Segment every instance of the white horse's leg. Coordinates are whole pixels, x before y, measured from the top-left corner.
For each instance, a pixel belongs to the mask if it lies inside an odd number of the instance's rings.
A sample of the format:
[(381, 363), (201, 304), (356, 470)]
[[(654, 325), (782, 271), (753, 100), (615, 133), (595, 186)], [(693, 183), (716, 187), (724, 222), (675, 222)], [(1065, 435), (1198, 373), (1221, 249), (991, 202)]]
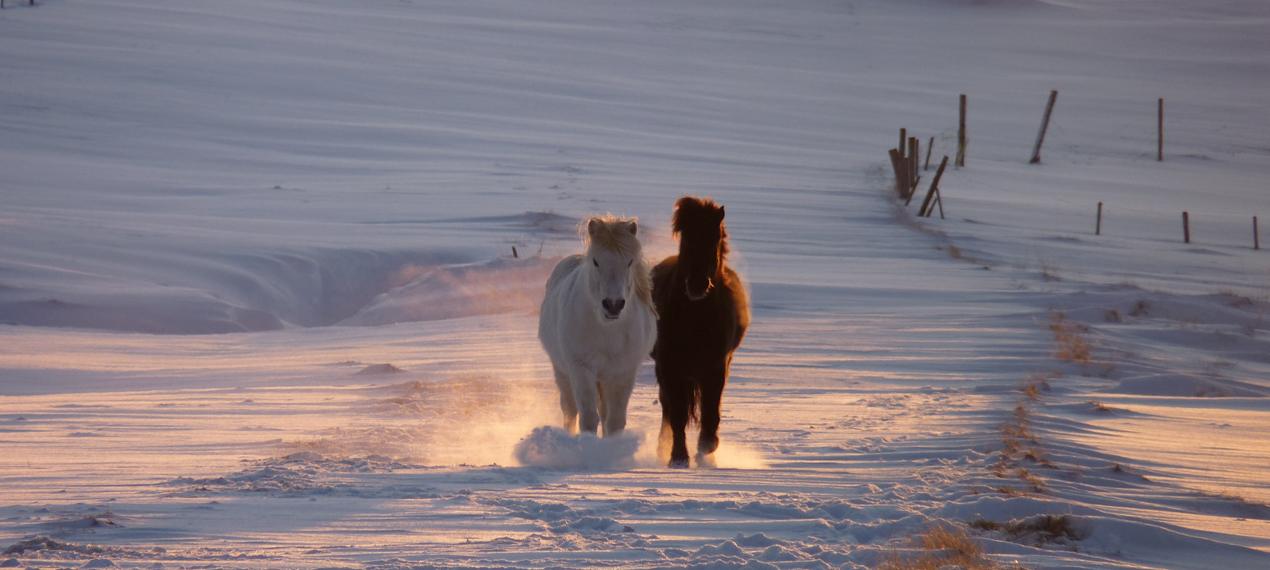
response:
[(627, 408), (634, 384), (633, 376), (629, 381), (619, 382), (610, 384), (605, 387), (604, 408), (604, 436), (608, 437), (619, 433), (625, 429)]
[(560, 403), (563, 419), (563, 427), (568, 433), (573, 434), (577, 432), (578, 407), (575, 401), (572, 387), (567, 376), (553, 365), (553, 369), (560, 396)]
[(598, 391), (595, 375), (581, 371), (573, 377), (572, 387), (574, 399), (579, 413), (579, 427), (582, 432), (596, 433), (599, 424), (598, 407)]

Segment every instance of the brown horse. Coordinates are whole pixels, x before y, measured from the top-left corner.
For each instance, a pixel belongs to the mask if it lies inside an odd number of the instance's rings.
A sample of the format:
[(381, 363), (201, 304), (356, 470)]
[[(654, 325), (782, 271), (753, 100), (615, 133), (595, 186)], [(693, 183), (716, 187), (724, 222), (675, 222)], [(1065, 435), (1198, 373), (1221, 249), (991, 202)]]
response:
[(673, 220), (673, 232), (679, 239), (679, 254), (665, 259), (653, 269), (653, 298), (658, 314), (658, 337), (653, 352), (663, 417), (662, 440), (664, 445), (669, 430), (672, 439), (669, 466), (683, 468), (689, 464), (685, 430), (690, 420), (699, 418), (700, 432), (697, 449), (698, 460), (717, 449), (721, 399), (734, 352), (740, 344), (750, 321), (747, 295), (739, 276), (725, 263), (728, 249), (724, 207), (709, 199), (686, 196), (677, 200)]

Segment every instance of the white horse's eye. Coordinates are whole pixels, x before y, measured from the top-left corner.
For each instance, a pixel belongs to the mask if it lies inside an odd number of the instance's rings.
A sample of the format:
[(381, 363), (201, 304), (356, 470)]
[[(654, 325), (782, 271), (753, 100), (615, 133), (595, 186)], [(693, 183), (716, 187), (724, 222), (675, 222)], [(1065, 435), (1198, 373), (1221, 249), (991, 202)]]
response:
[(598, 260), (594, 259), (593, 260), (593, 265), (598, 268), (599, 266)]

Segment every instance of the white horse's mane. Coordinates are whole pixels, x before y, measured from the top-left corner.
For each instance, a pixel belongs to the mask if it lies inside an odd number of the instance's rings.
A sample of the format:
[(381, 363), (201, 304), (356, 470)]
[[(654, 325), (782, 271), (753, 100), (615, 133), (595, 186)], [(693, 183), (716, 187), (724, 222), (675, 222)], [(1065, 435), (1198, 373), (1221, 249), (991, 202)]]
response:
[[(589, 218), (583, 225), (583, 235), (587, 237), (587, 247), (598, 247), (633, 257), (634, 263), (631, 270), (634, 281), (634, 291), (639, 300), (649, 307), (654, 307), (651, 295), (651, 271), (642, 253), (642, 246), (636, 235), (629, 231), (629, 224), (637, 222), (637, 218), (625, 218), (609, 214)], [(593, 222), (597, 222), (594, 231), (588, 231)]]

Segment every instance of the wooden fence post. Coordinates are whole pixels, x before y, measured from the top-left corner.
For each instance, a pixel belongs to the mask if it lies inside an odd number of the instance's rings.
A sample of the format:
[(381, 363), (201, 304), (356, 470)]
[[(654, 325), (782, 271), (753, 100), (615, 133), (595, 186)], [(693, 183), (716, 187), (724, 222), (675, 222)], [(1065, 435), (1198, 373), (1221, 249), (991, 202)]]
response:
[(908, 141), (908, 161), (910, 180), (910, 194), (914, 192), (918, 182), (919, 176), (918, 172), (919, 142), (916, 137), (910, 137)]
[(1054, 105), (1056, 101), (1057, 91), (1051, 90), (1044, 114), (1043, 119), (1034, 147), (1033, 153), (1030, 162), (1032, 164), (1036, 164), (1040, 162), (1040, 152)]
[(934, 135), (929, 138), (926, 154), (924, 166), (923, 170), (929, 170), (929, 165), (931, 154), (933, 147)]
[(929, 216), (928, 210), (930, 209), (933, 197), (937, 191), (938, 185), (948, 162), (948, 157), (945, 155), (942, 160), (931, 183), (930, 187), (919, 210), (918, 217)]
[(904, 175), (905, 168), (904, 164), (904, 160), (897, 149), (892, 148), (887, 151), (890, 158), (895, 176), (895, 186), (898, 197), (902, 199), (907, 197), (905, 190), (906, 181)]
[(1182, 215), (1184, 234), (1184, 243), (1189, 244), (1190, 240), (1189, 213), (1185, 210)]
[(960, 93), (959, 114), (958, 147), (955, 163), (956, 167), (965, 167), (965, 159), (967, 142), (966, 125), (967, 103), (967, 96)]
[(1157, 161), (1163, 161), (1164, 130), (1164, 98), (1158, 98), (1158, 133), (1157, 156)]
[(1097, 207), (1096, 229), (1095, 236), (1100, 235), (1101, 228), (1101, 224), (1103, 209), (1103, 202), (1099, 201)]
[(1257, 216), (1253, 216), (1253, 230), (1254, 250), (1259, 250), (1259, 239), (1258, 220)]
[(898, 149), (900, 153), (902, 158), (906, 157), (905, 153), (907, 148), (907, 132), (906, 128), (901, 127), (899, 133), (899, 142)]

